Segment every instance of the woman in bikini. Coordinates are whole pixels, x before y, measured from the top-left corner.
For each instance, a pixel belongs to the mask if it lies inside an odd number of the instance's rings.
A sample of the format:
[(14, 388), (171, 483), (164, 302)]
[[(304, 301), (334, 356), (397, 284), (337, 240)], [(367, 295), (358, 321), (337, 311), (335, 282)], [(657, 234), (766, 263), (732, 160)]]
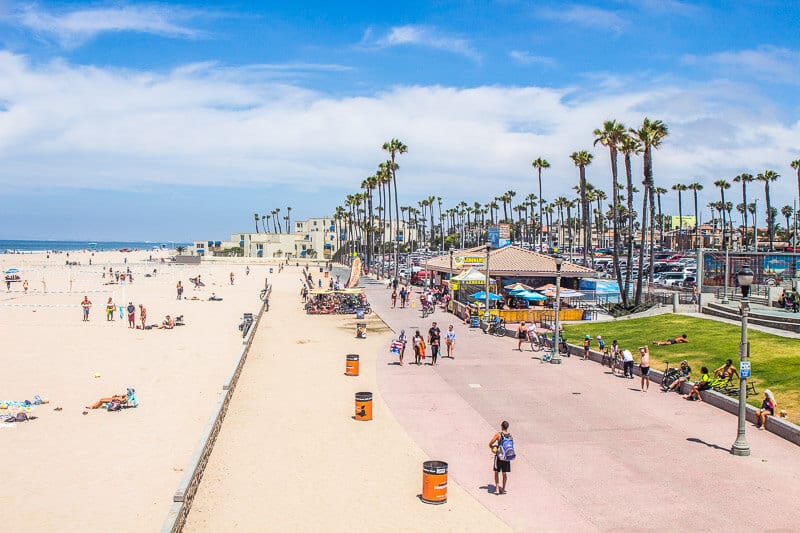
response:
[(143, 331), (144, 330), (146, 326), (146, 308), (141, 304), (139, 305), (140, 311), (140, 318)]

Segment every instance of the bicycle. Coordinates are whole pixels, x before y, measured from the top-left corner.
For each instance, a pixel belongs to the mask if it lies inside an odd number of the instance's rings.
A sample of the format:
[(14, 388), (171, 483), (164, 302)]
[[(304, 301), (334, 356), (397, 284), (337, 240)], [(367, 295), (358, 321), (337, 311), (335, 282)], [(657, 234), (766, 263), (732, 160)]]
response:
[(612, 367), (613, 361), (614, 363), (614, 358), (611, 354), (610, 350), (607, 347), (603, 350), (601, 362), (601, 366), (607, 366)]
[(531, 347), (531, 352), (537, 352), (545, 349), (542, 339), (535, 332), (531, 331), (529, 334), (529, 339)]
[(489, 334), (501, 337), (505, 337), (506, 333), (505, 321), (502, 319), (490, 322), (486, 332)]
[(435, 306), (431, 305), (424, 305), (422, 308), (422, 318), (426, 318), (427, 317), (435, 312)]

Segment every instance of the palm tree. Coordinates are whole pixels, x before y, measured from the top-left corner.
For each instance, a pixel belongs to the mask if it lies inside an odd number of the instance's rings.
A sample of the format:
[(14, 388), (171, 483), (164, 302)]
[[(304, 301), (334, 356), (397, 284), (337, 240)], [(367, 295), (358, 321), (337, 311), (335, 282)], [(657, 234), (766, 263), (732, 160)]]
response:
[(678, 245), (678, 250), (682, 249), (682, 241), (681, 236), (683, 233), (682, 198), (682, 192), (688, 190), (688, 186), (680, 183), (672, 186), (672, 190), (677, 191), (678, 195), (679, 216)]
[(796, 170), (797, 175), (798, 195), (800, 198), (800, 159), (799, 159), (792, 161), (790, 164), (791, 167)]
[(280, 208), (276, 208), (275, 211), (275, 220), (277, 221), (278, 229), (278, 233), (282, 233), (283, 230), (281, 225), (280, 222), (280, 217), (278, 216), (280, 212)]
[(579, 178), (581, 211), (581, 219), (583, 226), (583, 264), (588, 266), (587, 259), (588, 250), (591, 246), (591, 239), (589, 215), (589, 208), (586, 195), (587, 189), (585, 167), (591, 164), (594, 155), (584, 150), (577, 152), (573, 152), (570, 156), (575, 166), (579, 168)]
[(655, 189), (657, 204), (658, 213), (657, 217), (659, 226), (659, 245), (663, 247), (664, 218), (663, 217), (662, 211), (661, 196), (667, 194), (667, 190), (661, 187), (656, 187)]
[(774, 225), (775, 213), (772, 208), (770, 192), (770, 183), (775, 182), (780, 177), (774, 170), (766, 170), (762, 173), (757, 175), (756, 179), (764, 182), (765, 190), (767, 213), (767, 220), (769, 243), (769, 251), (774, 251)]
[[(640, 129), (631, 131), (641, 143), (643, 150), (644, 181), (645, 189), (644, 194), (649, 197), (650, 225), (649, 280), (652, 284), (654, 269), (654, 232), (653, 223), (655, 216), (654, 187), (654, 180), (652, 160), (652, 148), (659, 148), (663, 140), (668, 134), (668, 128), (662, 121), (658, 120), (651, 121), (649, 118), (645, 118)], [(646, 228), (645, 221), (645, 211), (642, 215), (642, 228), (641, 251), (639, 265), (639, 277), (637, 281), (637, 294), (641, 293), (641, 288), (643, 268), (644, 236)], [(638, 295), (637, 304), (641, 302)]]
[(694, 246), (699, 248), (699, 224), (700, 224), (698, 208), (698, 191), (703, 190), (703, 186), (699, 183), (695, 182), (688, 185), (688, 189), (693, 191), (693, 196), (694, 201), (695, 223), (695, 242)]
[(254, 213), (255, 225), (256, 229), (256, 233), (259, 233), (258, 225), (259, 219), (260, 218), (258, 213)]
[[(786, 205), (781, 208), (781, 214), (785, 217), (786, 223), (786, 228), (787, 242), (792, 233), (792, 229), (790, 223), (790, 219), (794, 212), (793, 206)], [(796, 245), (792, 242), (793, 246)]]
[[(631, 156), (641, 152), (641, 143), (634, 137), (625, 133), (620, 142), (619, 151), (623, 153), (626, 176), (627, 208), (627, 225), (628, 233), (626, 258), (627, 264), (624, 288), (621, 292), (625, 294), (625, 298), (624, 303), (626, 301), (631, 281), (633, 260), (634, 236), (634, 226), (635, 212), (633, 208), (634, 196), (634, 189), (632, 178), (632, 171)], [(641, 303), (640, 296), (638, 296), (635, 305)]]
[(291, 233), (290, 220), (290, 216), (292, 208), (292, 207), (287, 206), (287, 213), (285, 218), (286, 222), (286, 225), (287, 233)]
[(539, 198), (539, 218), (540, 222), (539, 235), (539, 240), (538, 244), (541, 248), (543, 237), (542, 210), (542, 205), (543, 201), (542, 196), (542, 177), (541, 179), (542, 169), (550, 168), (549, 162), (541, 157), (539, 157), (532, 162), (532, 166), (537, 169), (538, 176)]
[[(754, 178), (751, 174), (743, 173), (733, 178), (733, 181), (742, 185), (742, 202), (745, 207), (747, 204), (747, 183), (754, 182)], [(746, 247), (747, 242), (748, 228), (748, 223), (747, 210), (746, 207), (743, 211), (744, 235), (743, 243)]]
[[(612, 200), (612, 221), (613, 243), (612, 257), (614, 273), (619, 287), (623, 288), (621, 270), (619, 263), (619, 249), (620, 245), (618, 211), (618, 165), (617, 156), (619, 147), (625, 136), (626, 127), (615, 120), (609, 120), (603, 122), (603, 129), (594, 129), (594, 145), (601, 144), (609, 148), (612, 182), (611, 196)], [(627, 290), (624, 294), (621, 290), (621, 302), (623, 307), (627, 307)]]
[(714, 182), (714, 185), (720, 189), (721, 199), (721, 209), (723, 237), (722, 240), (723, 248), (727, 250), (728, 242), (728, 227), (726, 223), (725, 210), (725, 205), (726, 203), (725, 198), (724, 191), (730, 188), (730, 184), (725, 180), (718, 180)]
[[(382, 149), (390, 153), (392, 179), (394, 191), (395, 215), (400, 212), (398, 202), (396, 175), (396, 171), (399, 167), (396, 163), (396, 156), (407, 152), (407, 146), (397, 139), (393, 138), (391, 140), (383, 144)], [(394, 277), (397, 278), (399, 265), (398, 256), (399, 251), (397, 246), (395, 246), (395, 259), (394, 263), (395, 267)], [(400, 229), (399, 219), (398, 222), (396, 232), (399, 233)], [(393, 233), (393, 237), (396, 243), (396, 235), (393, 231), (389, 233)]]

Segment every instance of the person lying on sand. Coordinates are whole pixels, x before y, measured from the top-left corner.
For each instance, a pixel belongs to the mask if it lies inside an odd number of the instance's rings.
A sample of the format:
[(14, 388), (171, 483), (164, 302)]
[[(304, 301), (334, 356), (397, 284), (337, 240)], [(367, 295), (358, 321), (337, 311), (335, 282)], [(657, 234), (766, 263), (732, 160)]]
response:
[(686, 333), (682, 335), (674, 338), (670, 338), (666, 340), (662, 341), (654, 341), (651, 343), (658, 346), (671, 345), (681, 343), (688, 343), (687, 337)]
[(87, 409), (96, 409), (100, 408), (103, 404), (107, 404), (116, 401), (122, 403), (122, 404), (127, 403), (128, 399), (128, 395), (113, 395), (112, 397), (102, 398), (90, 406), (86, 406)]

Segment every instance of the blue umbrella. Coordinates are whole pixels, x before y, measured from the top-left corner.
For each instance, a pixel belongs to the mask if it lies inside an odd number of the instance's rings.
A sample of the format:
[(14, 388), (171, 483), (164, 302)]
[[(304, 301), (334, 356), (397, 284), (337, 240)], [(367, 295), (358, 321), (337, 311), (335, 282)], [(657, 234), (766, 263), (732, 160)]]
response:
[[(472, 298), (479, 300), (485, 300), (487, 295), (485, 291), (481, 291), (471, 295)], [(489, 299), (497, 301), (503, 300), (502, 296), (493, 293), (489, 293)]]
[(547, 299), (547, 297), (541, 294), (531, 291), (523, 291), (513, 295), (518, 298), (524, 299), (530, 301), (542, 301)]
[(14, 274), (19, 272), (19, 269), (17, 268), (12, 267), (5, 271), (5, 274)]

